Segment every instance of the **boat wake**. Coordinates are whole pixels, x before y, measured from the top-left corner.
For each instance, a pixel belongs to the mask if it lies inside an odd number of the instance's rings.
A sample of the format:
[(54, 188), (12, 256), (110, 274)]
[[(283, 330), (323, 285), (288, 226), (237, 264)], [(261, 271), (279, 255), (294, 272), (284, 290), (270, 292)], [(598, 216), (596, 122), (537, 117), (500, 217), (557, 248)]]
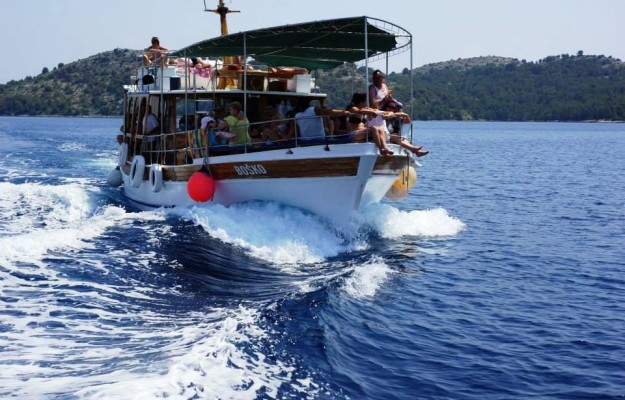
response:
[[(90, 182), (72, 181), (56, 185), (0, 182), (0, 298), (5, 308), (0, 314), (0, 348), (4, 349), (0, 366), (5, 372), (0, 379), (0, 396), (30, 397), (69, 396), (83, 398), (123, 398), (132, 392), (135, 398), (200, 398), (315, 397), (315, 393), (341, 393), (324, 385), (318, 372), (302, 366), (301, 358), (282, 349), (290, 343), (281, 336), (274, 309), (285, 299), (323, 296), (324, 288), (338, 288), (337, 293), (359, 301), (373, 297), (396, 272), (378, 253), (378, 241), (394, 242), (408, 236), (428, 238), (452, 236), (463, 230), (464, 224), (441, 209), (421, 211), (401, 211), (389, 205), (377, 205), (340, 226), (300, 210), (273, 203), (251, 203), (226, 207), (213, 203), (187, 210), (136, 212), (109, 203)], [(195, 248), (181, 238), (229, 255), (210, 265), (207, 260), (185, 259), (182, 254)], [(220, 291), (210, 291), (199, 281), (212, 273), (216, 289), (228, 284), (238, 289), (230, 293), (230, 301), (220, 301)], [(203, 239), (180, 234), (194, 229), (205, 234)]]
[(256, 398), (259, 392), (275, 396), (281, 385), (288, 383), (287, 393), (303, 392), (315, 393), (314, 383), (306, 378), (291, 383), (294, 367), (291, 362), (265, 357), (268, 332), (259, 326), (259, 311), (249, 307), (225, 307), (206, 305), (176, 282), (175, 267), (152, 251), (171, 230), (164, 224), (168, 215), (162, 211), (133, 213), (114, 205), (99, 206), (90, 189), (76, 183), (57, 185), (0, 183), (0, 223), (3, 228), (0, 234), (0, 299), (4, 305), (0, 317), (0, 348), (4, 349), (0, 367), (7, 372), (0, 377), (0, 397), (13, 396), (28, 398), (71, 395), (80, 398), (124, 398), (133, 393), (134, 398)]
[(445, 209), (439, 208), (430, 210), (402, 211), (386, 204), (374, 204), (348, 221), (335, 225), (321, 218), (297, 209), (273, 203), (256, 202), (226, 207), (216, 204), (208, 204), (185, 211), (181, 216), (193, 221), (200, 226), (212, 237), (225, 243), (246, 249), (251, 256), (276, 264), (300, 264), (319, 263), (344, 253), (367, 249), (367, 235), (374, 234), (386, 239), (398, 239), (405, 236), (430, 237), (447, 237), (456, 235), (465, 228), (464, 223), (448, 214)]
[(172, 398), (182, 399), (197, 398), (230, 398), (251, 399), (258, 398), (258, 393), (266, 393), (271, 399), (276, 397), (282, 385), (288, 385), (291, 393), (306, 393), (314, 396), (318, 388), (309, 378), (293, 382), (292, 378), (296, 367), (287, 362), (266, 357), (261, 350), (268, 338), (268, 333), (258, 326), (259, 312), (241, 307), (235, 310), (212, 310), (210, 314), (200, 313), (192, 314), (179, 321), (180, 325), (173, 331), (167, 330), (153, 333), (154, 337), (165, 338), (166, 343), (159, 352), (160, 361), (155, 360), (147, 367), (119, 372), (100, 378), (101, 383), (93, 382), (88, 387), (78, 391), (77, 395), (86, 398), (126, 398), (129, 393), (137, 394), (132, 398), (141, 399)]
[(13, 262), (43, 266), (42, 259), (52, 253), (60, 251), (68, 251), (90, 247), (90, 241), (103, 234), (107, 229), (127, 221), (142, 218), (150, 220), (162, 220), (163, 216), (153, 213), (145, 213), (137, 215), (130, 214), (120, 207), (110, 205), (99, 208), (91, 198), (91, 188), (77, 182), (59, 185), (47, 185), (36, 183), (15, 184), (6, 182), (0, 182), (0, 223), (2, 227), (0, 234), (0, 266), (5, 266)]
[(395, 271), (382, 259), (378, 257), (375, 257), (360, 266), (354, 267), (352, 273), (344, 280), (343, 289), (346, 294), (350, 297), (358, 299), (364, 299), (373, 297), (381, 286), (384, 284)]
[(395, 239), (405, 236), (414, 236), (430, 238), (435, 237), (449, 237), (454, 236), (466, 228), (465, 224), (460, 220), (449, 215), (445, 209), (441, 208), (422, 210), (403, 211), (387, 204), (375, 204), (366, 209), (363, 213), (365, 224), (372, 226), (381, 237), (389, 239)]

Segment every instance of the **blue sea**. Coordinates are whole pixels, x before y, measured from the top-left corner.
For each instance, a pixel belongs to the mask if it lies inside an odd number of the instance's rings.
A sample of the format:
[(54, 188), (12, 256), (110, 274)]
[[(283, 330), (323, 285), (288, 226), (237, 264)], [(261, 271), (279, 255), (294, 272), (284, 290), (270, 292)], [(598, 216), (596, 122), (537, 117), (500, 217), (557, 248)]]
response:
[(139, 211), (105, 180), (116, 164), (116, 135), (122, 119), (0, 117), (0, 398), (37, 399), (625, 399), (625, 124), (565, 123), (416, 122), (416, 142), (431, 151), (418, 170), (418, 180), (407, 200), (377, 204), (337, 225), (300, 210), (273, 203), (252, 203), (225, 207), (210, 203), (190, 209)]

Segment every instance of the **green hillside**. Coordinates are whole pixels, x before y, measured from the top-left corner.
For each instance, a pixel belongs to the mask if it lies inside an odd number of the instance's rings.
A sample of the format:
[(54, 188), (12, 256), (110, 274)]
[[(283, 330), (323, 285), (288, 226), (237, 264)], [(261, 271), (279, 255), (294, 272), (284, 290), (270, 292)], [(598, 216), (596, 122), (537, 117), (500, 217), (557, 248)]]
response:
[[(482, 57), (457, 60), (427, 65), (416, 69), (414, 75), (414, 116), (422, 120), (568, 121), (605, 120), (625, 121), (625, 63), (612, 57), (583, 55), (581, 51), (574, 55), (549, 56), (535, 63), (500, 57)], [(128, 84), (139, 62), (140, 50), (116, 49), (65, 65), (60, 64), (51, 70), (44, 67), (40, 75), (0, 85), (0, 115), (58, 115), (113, 116), (122, 114), (122, 85)], [(356, 70), (349, 65), (329, 71), (315, 71), (317, 84), (322, 92), (331, 92), (328, 105), (342, 108), (348, 103), (353, 91), (366, 87), (363, 68)], [(387, 78), (388, 85), (393, 88), (395, 97), (409, 105), (409, 69), (397, 73), (391, 73)]]
[(585, 56), (580, 52), (575, 56), (564, 55), (548, 57), (535, 63), (513, 60), (506, 63), (491, 63), (464, 69), (457, 66), (443, 66), (419, 73), (417, 77), (416, 114), (420, 119), (475, 119), (509, 121), (550, 121), (625, 120), (625, 63), (611, 57), (597, 56)]
[(60, 64), (51, 70), (44, 67), (41, 74), (35, 77), (28, 77), (19, 81), (11, 81), (4, 85), (0, 85), (0, 115), (52, 115), (75, 116), (115, 116), (123, 114), (123, 94), (122, 85), (127, 84), (139, 63), (141, 52), (127, 49), (116, 49), (109, 52), (102, 53), (67, 64)]

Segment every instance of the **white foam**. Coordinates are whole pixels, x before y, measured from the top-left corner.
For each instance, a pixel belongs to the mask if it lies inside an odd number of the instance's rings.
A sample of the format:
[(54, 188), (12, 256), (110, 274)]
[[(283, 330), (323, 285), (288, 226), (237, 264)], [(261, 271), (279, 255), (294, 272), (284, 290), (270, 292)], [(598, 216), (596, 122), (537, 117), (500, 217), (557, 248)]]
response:
[(351, 297), (359, 299), (372, 298), (381, 286), (386, 282), (393, 271), (382, 259), (375, 257), (363, 265), (355, 268), (350, 276), (346, 278), (343, 287), (344, 291)]
[(0, 181), (0, 220), (2, 228), (0, 232), (0, 266), (7, 266), (16, 262), (21, 262), (43, 266), (39, 262), (48, 252), (63, 249), (90, 248), (91, 240), (102, 234), (107, 229), (127, 219), (148, 218), (164, 218), (155, 213), (130, 214), (120, 207), (108, 206), (101, 209), (94, 209), (94, 205), (90, 198), (90, 189), (77, 182), (61, 185), (46, 185), (35, 183), (14, 184)]
[(212, 203), (199, 207), (191, 209), (190, 217), (213, 237), (248, 250), (252, 256), (277, 264), (317, 263), (350, 249), (349, 244), (320, 218), (290, 207), (283, 207), (273, 203), (256, 203), (237, 205), (226, 207)]
[[(279, 387), (285, 383), (293, 386), (292, 375), (296, 368), (279, 360), (271, 360), (259, 350), (250, 352), (258, 342), (267, 338), (267, 333), (257, 326), (258, 313), (251, 309), (241, 307), (234, 311), (217, 311), (208, 316), (211, 320), (206, 323), (207, 315), (194, 315), (200, 320), (179, 328), (170, 333), (169, 343), (161, 348), (161, 352), (168, 356), (165, 362), (146, 366), (141, 372), (130, 369), (115, 372), (115, 376), (103, 376), (99, 378), (105, 383), (98, 385), (91, 381), (89, 387), (79, 390), (76, 395), (90, 399), (127, 398), (130, 392), (133, 399), (152, 399), (156, 398), (183, 399), (195, 398), (204, 399), (224, 398), (233, 399), (255, 399), (259, 390), (264, 390), (269, 397), (276, 398)], [(297, 389), (303, 392), (315, 391), (316, 386), (311, 378), (299, 380)]]
[[(24, 314), (0, 313), (0, 325), (7, 328), (0, 337), (2, 350), (0, 387), (14, 396), (24, 398), (44, 398), (69, 395), (92, 399), (125, 398), (148, 399), (226, 398), (253, 399), (260, 388), (274, 398), (283, 384), (314, 398), (320, 387), (287, 356), (273, 353), (270, 333), (260, 327), (258, 311), (242, 307), (234, 310), (217, 309), (174, 316), (145, 309), (134, 315), (135, 308), (125, 312), (127, 298), (151, 301), (153, 293), (177, 295), (177, 287), (149, 288), (128, 278), (118, 286), (90, 281), (77, 282), (65, 277), (43, 262), (44, 257), (71, 258), (73, 252), (91, 247), (94, 240), (114, 226), (145, 230), (147, 243), (151, 245), (171, 235), (171, 226), (164, 224), (136, 225), (136, 221), (164, 221), (164, 212), (127, 213), (122, 207), (108, 206), (98, 209), (93, 198), (96, 190), (87, 179), (70, 179), (59, 185), (0, 183), (0, 292), (12, 301), (6, 303), (7, 309)], [(184, 217), (193, 220), (214, 237), (245, 249), (251, 255), (276, 264), (295, 274), (299, 264), (319, 263), (346, 252), (368, 247), (362, 230), (372, 226), (382, 237), (397, 238), (407, 235), (450, 236), (461, 231), (465, 225), (442, 209), (419, 211), (401, 211), (387, 205), (380, 205), (362, 214), (359, 221), (339, 227), (299, 210), (270, 203), (254, 203), (228, 207), (212, 204), (181, 212)], [(343, 284), (343, 290), (350, 297), (364, 299), (374, 297), (394, 272), (381, 258), (373, 257), (367, 263), (355, 267)], [(147, 249), (138, 252), (111, 248), (106, 261), (129, 268), (150, 268), (161, 255)], [(314, 278), (306, 277), (301, 286), (311, 291), (316, 279), (329, 281), (343, 274), (343, 270)], [(97, 260), (79, 259), (74, 264), (91, 266), (97, 274), (109, 273)], [(40, 279), (32, 281), (24, 277), (25, 264), (39, 266)], [(133, 324), (120, 324), (120, 320), (131, 320)]]
[[(57, 309), (56, 305), (43, 303), (46, 312), (37, 317), (32, 309), (27, 318), (13, 318), (14, 327), (0, 341), (4, 349), (0, 366), (5, 371), (0, 378), (0, 387), (14, 396), (22, 398), (42, 398), (57, 395), (94, 399), (145, 399), (164, 398), (173, 399), (204, 398), (254, 399), (261, 389), (274, 399), (281, 385), (286, 384), (294, 390), (309, 394), (317, 391), (317, 385), (301, 371), (302, 379), (294, 382), (292, 377), (298, 366), (292, 359), (271, 354), (271, 340), (266, 332), (258, 326), (258, 311), (243, 307), (232, 310), (214, 309), (209, 312), (195, 312), (179, 316), (173, 321), (170, 316), (156, 314), (146, 310), (139, 315), (133, 316), (138, 325), (105, 324), (101, 321), (130, 317), (90, 308), (98, 316), (86, 322), (56, 317), (64, 326), (56, 329), (46, 328), (45, 323)], [(124, 342), (112, 341), (107, 338), (125, 338)], [(112, 359), (115, 367), (111, 369)]]
[(364, 213), (366, 222), (372, 226), (382, 237), (394, 239), (404, 236), (413, 236), (436, 237), (454, 236), (466, 228), (465, 224), (457, 218), (450, 216), (446, 210), (442, 208), (438, 208), (426, 210), (421, 210), (403, 211), (391, 206), (387, 204), (376, 204), (367, 208)]
[(227, 207), (212, 203), (207, 203), (180, 215), (192, 220), (212, 236), (226, 243), (244, 248), (253, 256), (284, 267), (291, 265), (323, 262), (327, 259), (346, 252), (368, 248), (368, 244), (362, 235), (372, 229), (385, 238), (397, 239), (403, 236), (443, 237), (455, 235), (464, 229), (465, 225), (459, 220), (449, 215), (446, 210), (439, 208), (428, 210), (402, 211), (386, 204), (375, 204), (348, 222), (343, 221), (340, 226), (331, 226), (325, 220), (297, 209), (278, 205), (273, 203), (254, 203), (234, 205)]
[(86, 147), (84, 144), (76, 142), (66, 142), (58, 146), (59, 151), (64, 152), (82, 152), (86, 151)]

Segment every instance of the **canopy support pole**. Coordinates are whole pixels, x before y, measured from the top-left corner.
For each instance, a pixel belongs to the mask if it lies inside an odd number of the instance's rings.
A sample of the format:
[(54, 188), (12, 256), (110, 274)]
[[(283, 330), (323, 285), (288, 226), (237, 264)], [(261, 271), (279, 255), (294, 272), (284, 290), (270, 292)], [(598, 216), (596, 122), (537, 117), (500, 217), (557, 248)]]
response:
[[(365, 81), (368, 85), (369, 79), (368, 54), (368, 20), (365, 16), (364, 21), (364, 32), (365, 44), (364, 42), (365, 52), (364, 56), (365, 60)], [(369, 95), (369, 90), (366, 90), (366, 101), (367, 107), (368, 107), (370, 103), (371, 105)]]

